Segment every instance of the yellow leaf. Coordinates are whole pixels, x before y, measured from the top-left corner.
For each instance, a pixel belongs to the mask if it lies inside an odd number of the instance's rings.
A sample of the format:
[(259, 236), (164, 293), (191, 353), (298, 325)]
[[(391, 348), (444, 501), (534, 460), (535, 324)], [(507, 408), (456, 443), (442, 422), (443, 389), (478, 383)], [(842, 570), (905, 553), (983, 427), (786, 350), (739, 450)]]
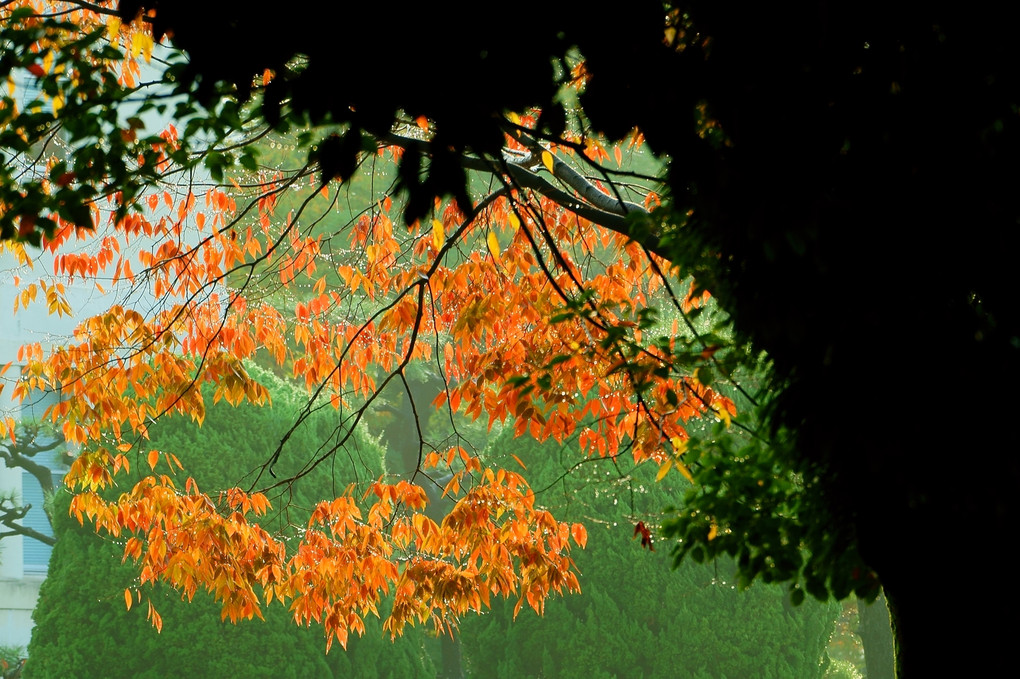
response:
[(552, 154), (548, 151), (543, 151), (541, 156), (543, 164), (551, 173), (553, 172), (554, 162), (554, 158)]
[(711, 524), (709, 532), (707, 537), (708, 541), (712, 540), (718, 535), (718, 531), (717, 527), (715, 523)]
[(162, 619), (160, 614), (153, 608), (151, 617), (152, 625), (157, 629), (157, 633), (161, 633), (162, 627)]
[(120, 17), (111, 17), (106, 24), (108, 40), (114, 41), (117, 37), (122, 23)]
[(731, 425), (731, 417), (729, 412), (725, 408), (718, 405), (713, 405), (713, 409), (716, 413), (719, 418), (724, 422), (726, 427), (729, 428)]
[(147, 460), (149, 465), (153, 470), (158, 462), (159, 455), (159, 451), (155, 450), (150, 450), (147, 456)]
[(153, 45), (153, 41), (151, 36), (137, 31), (132, 37), (131, 57), (137, 58), (139, 55), (143, 55), (146, 62), (150, 62)]
[(508, 217), (508, 220), (510, 225), (514, 231), (518, 230), (520, 226), (520, 221), (515, 213), (511, 212)]
[(126, 588), (124, 591), (126, 606), (127, 610), (130, 610), (133, 602), (131, 593), (129, 588)]
[(688, 443), (688, 441), (677, 436), (671, 438), (670, 441), (672, 447), (676, 455), (679, 456), (683, 454), (686, 450)]
[(656, 482), (660, 481), (665, 477), (672, 467), (673, 462), (672, 460), (668, 460), (661, 465), (659, 470), (656, 476)]
[(693, 476), (687, 467), (679, 461), (675, 461), (675, 467), (690, 483), (694, 483), (694, 479)]
[(445, 239), (445, 235), (443, 226), (440, 220), (434, 219), (432, 223), (432, 241), (434, 246), (437, 251), (441, 249)]
[(487, 243), (489, 251), (498, 263), (500, 260), (500, 246), (497, 237), (493, 231), (489, 231), (487, 238)]

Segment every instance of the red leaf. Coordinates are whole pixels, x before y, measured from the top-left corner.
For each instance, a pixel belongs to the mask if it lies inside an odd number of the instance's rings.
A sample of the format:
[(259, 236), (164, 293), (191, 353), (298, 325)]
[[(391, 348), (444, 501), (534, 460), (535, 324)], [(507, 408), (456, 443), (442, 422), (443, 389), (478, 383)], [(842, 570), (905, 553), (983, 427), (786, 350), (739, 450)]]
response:
[(650, 551), (655, 551), (653, 545), (651, 532), (645, 525), (642, 520), (635, 524), (634, 537), (641, 536), (641, 544), (642, 548), (646, 548)]
[(19, 225), (19, 236), (24, 237), (33, 232), (36, 221), (36, 215), (26, 215), (21, 217)]

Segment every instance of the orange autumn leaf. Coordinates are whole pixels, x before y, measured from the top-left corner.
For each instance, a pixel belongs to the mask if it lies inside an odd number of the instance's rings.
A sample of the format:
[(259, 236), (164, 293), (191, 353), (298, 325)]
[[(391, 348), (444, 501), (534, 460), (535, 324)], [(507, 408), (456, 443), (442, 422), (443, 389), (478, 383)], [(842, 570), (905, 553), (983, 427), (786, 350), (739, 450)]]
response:
[[(693, 378), (671, 372), (668, 351), (643, 337), (637, 310), (651, 299), (667, 299), (659, 262), (571, 206), (514, 185), (511, 174), (496, 174), (491, 192), (471, 207), (438, 198), (421, 221), (406, 225), (391, 212), (401, 197), (369, 188), (364, 207), (338, 216), (359, 187), (317, 185), (299, 170), (274, 170), (265, 162), (205, 189), (177, 185), (172, 150), (185, 142), (172, 124), (154, 135), (130, 123), (120, 139), (127, 144), (151, 143), (164, 149), (159, 181), (135, 200), (139, 210), (118, 211), (117, 198), (94, 206), (92, 230), (57, 222), (46, 246), (54, 256), (53, 278), (21, 284), (14, 299), (19, 308), (45, 300), (50, 314), (71, 313), (64, 281), (101, 290), (109, 305), (82, 318), (73, 335), (51, 349), (26, 348), (19, 357), (26, 379), (13, 385), (14, 397), (25, 398), (32, 388), (60, 388), (64, 399), (57, 414), (65, 436), (82, 450), (68, 472), (72, 516), (120, 539), (143, 588), (166, 582), (188, 597), (200, 588), (209, 588), (230, 621), (258, 617), (272, 600), (285, 602), (300, 625), (316, 621), (342, 647), (392, 595), (384, 627), (394, 635), (419, 622), (446, 629), (499, 596), (541, 612), (548, 597), (580, 590), (569, 544), (585, 547), (585, 526), (558, 522), (527, 484), (528, 467), (494, 468), (462, 447), (427, 449), (408, 478), (383, 479), (321, 499), (300, 531), (285, 537), (263, 530), (255, 519), (273, 510), (270, 490), (295, 479), (275, 479), (271, 460), (254, 488), (203, 493), (172, 452), (143, 448), (152, 422), (177, 416), (204, 423), (209, 400), (231, 404), (269, 405), (270, 390), (253, 376), (252, 365), (268, 365), (307, 392), (309, 409), (333, 407), (346, 424), (362, 422), (386, 384), (399, 385), (417, 367), (442, 375), (442, 387), (414, 406), (417, 418), (427, 422), (430, 402), (454, 415), (541, 440), (577, 441), (578, 454), (663, 463), (669, 441), (681, 439), (686, 421), (707, 415), (730, 421), (733, 403)], [(126, 25), (75, 9), (126, 51), (117, 78), (139, 81), (138, 62), (152, 56), (155, 42), (144, 21)], [(557, 146), (557, 156), (543, 149), (533, 165), (551, 171), (567, 166), (570, 150)], [(152, 471), (128, 489), (120, 484), (139, 450)], [(53, 184), (71, 190), (82, 180), (76, 173), (56, 171)], [(422, 139), (435, 131), (423, 115), (406, 123)], [(536, 112), (509, 117), (519, 127), (535, 126)], [(590, 156), (608, 159), (608, 146), (591, 139)], [(163, 620), (150, 602), (146, 617), (159, 632)], [(253, 86), (271, 87), (274, 74), (264, 69)], [(316, 463), (337, 462), (345, 440)], [(36, 228), (38, 217), (25, 214), (19, 223), (26, 232)], [(276, 152), (294, 140), (267, 136)], [(507, 148), (522, 149), (522, 138), (506, 137)], [(117, 484), (116, 500), (98, 492)], [(659, 469), (687, 469), (667, 459)], [(642, 545), (651, 548), (650, 531), (643, 529)], [(169, 468), (155, 474), (162, 453)]]

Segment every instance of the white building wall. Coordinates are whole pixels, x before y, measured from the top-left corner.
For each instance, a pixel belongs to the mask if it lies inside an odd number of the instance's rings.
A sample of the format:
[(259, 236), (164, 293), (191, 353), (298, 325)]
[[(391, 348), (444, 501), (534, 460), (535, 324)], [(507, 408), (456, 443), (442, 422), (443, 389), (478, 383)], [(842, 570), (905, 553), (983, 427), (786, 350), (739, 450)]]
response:
[[(0, 393), (0, 417), (20, 419), (21, 404), (14, 401), (12, 395), (14, 384), (20, 374), (17, 362), (18, 349), (22, 344), (36, 342), (49, 346), (73, 333), (74, 320), (66, 317), (51, 316), (45, 313), (45, 304), (36, 303), (13, 314), (15, 298), (21, 291), (15, 284), (15, 277), (20, 278), (22, 285), (32, 282), (52, 270), (52, 263), (37, 251), (32, 251), (33, 256), (41, 255), (32, 268), (19, 265), (13, 254), (6, 252), (0, 253), (0, 366), (13, 363), (2, 378), (3, 389)], [(29, 539), (21, 536), (11, 536), (0, 539), (0, 645), (26, 647), (30, 639), (32, 624), (31, 616), (44, 574), (25, 574), (24, 563), (25, 541)], [(8, 469), (0, 459), (0, 492), (6, 493), (13, 492), (18, 499), (22, 499), (22, 479), (24, 472), (19, 468)]]

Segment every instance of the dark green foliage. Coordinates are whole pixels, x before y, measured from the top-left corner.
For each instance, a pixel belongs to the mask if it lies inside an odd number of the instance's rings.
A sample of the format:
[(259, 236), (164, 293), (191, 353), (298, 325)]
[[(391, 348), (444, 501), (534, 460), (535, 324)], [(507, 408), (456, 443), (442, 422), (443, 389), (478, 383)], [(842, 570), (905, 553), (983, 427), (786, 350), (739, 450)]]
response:
[[(146, 89), (121, 84), (110, 65), (124, 58), (121, 50), (104, 40), (105, 28), (101, 26), (84, 35), (59, 13), (35, 22), (31, 10), (20, 9), (3, 18), (3, 32), (0, 41), (0, 81), (18, 82), (18, 89), (0, 96), (0, 205), (8, 206), (0, 213), (0, 239), (22, 239), (38, 246), (43, 235), (51, 236), (60, 221), (85, 228), (93, 227), (92, 204), (115, 194), (120, 199), (114, 208), (119, 218), (126, 216), (143, 190), (156, 182), (162, 148), (170, 152), (156, 132), (147, 130), (142, 118), (167, 108), (158, 95), (144, 100), (138, 93)], [(222, 138), (237, 120), (236, 105), (203, 110), (204, 117), (196, 124), (214, 139)], [(26, 169), (55, 152), (60, 158), (42, 177), (26, 178)], [(189, 158), (191, 138), (171, 153), (176, 162), (187, 164), (200, 162), (201, 156)], [(28, 47), (45, 35), (61, 39), (62, 48), (33, 51)], [(193, 117), (197, 110), (192, 103), (178, 103), (178, 120)], [(215, 173), (217, 159), (221, 168), (234, 160), (214, 157), (205, 163)], [(41, 66), (48, 58), (53, 60), (48, 72)], [(78, 74), (73, 79), (65, 76), (69, 71)], [(43, 185), (52, 182), (52, 190)]]
[[(433, 195), (454, 194), (467, 210), (464, 174), (459, 155), (466, 147), (498, 157), (504, 136), (493, 118), (507, 109), (520, 110), (543, 102), (551, 112), (560, 83), (553, 77), (572, 43), (564, 29), (575, 35), (598, 30), (602, 21), (595, 14), (578, 12), (568, 3), (547, 3), (542, 18), (529, 26), (529, 49), (520, 49), (519, 35), (499, 28), (505, 20), (502, 7), (474, 5), (472, 21), (480, 30), (458, 31), (455, 40), (444, 37), (461, 20), (459, 7), (443, 6), (424, 12), (414, 3), (401, 2), (362, 6), (357, 20), (352, 20), (345, 5), (317, 4), (314, 22), (300, 12), (273, 13), (273, 23), (280, 38), (251, 51), (249, 37), (264, 31), (266, 16), (261, 12), (188, 1), (131, 0), (119, 4), (124, 18), (134, 18), (141, 7), (158, 9), (153, 24), (154, 33), (172, 32), (175, 45), (188, 51), (188, 66), (175, 74), (175, 85), (208, 103), (216, 102), (216, 83), (230, 84), (242, 101), (257, 93), (260, 115), (271, 125), (281, 129), (308, 118), (314, 124), (344, 125), (345, 133), (325, 148), (334, 152), (323, 159), (324, 180), (353, 166), (362, 132), (378, 137), (387, 135), (398, 112), (440, 121), (434, 143), (441, 152), (432, 155), (424, 177), (415, 171), (421, 158), (414, 152), (406, 153), (401, 185), (409, 195), (406, 216), (411, 219), (423, 216), (431, 206)], [(323, 78), (334, 79), (338, 64), (360, 62), (358, 68), (345, 69), (339, 87), (322, 87)], [(269, 68), (277, 75), (265, 89), (252, 88), (252, 75)], [(372, 48), (373, 59), (360, 59), (365, 40), (385, 42), (384, 49)], [(397, 74), (414, 72), (415, 76), (392, 80)], [(283, 36), (301, 36), (299, 45)], [(570, 71), (560, 65), (560, 80)], [(303, 55), (300, 63), (293, 62), (295, 52)], [(366, 27), (385, 27), (380, 34)], [(205, 19), (193, 21), (198, 12)]]
[[(321, 677), (426, 677), (434, 675), (430, 660), (424, 656), (421, 632), (413, 629), (394, 643), (382, 632), (379, 620), (366, 620), (366, 636), (351, 638), (347, 652), (336, 646), (327, 656), (321, 628), (299, 628), (284, 607), (276, 602), (264, 609), (265, 621), (221, 622), (219, 606), (202, 590), (190, 604), (164, 585), (144, 590), (164, 620), (161, 634), (146, 620), (146, 599), (126, 611), (123, 590), (137, 585), (137, 569), (121, 562), (123, 540), (98, 535), (66, 514), (70, 496), (62, 491), (56, 499), (54, 530), (58, 538), (37, 608), (26, 676), (37, 678), (157, 679), (170, 676), (294, 678)], [(223, 402), (210, 406), (201, 429), (187, 420), (168, 420), (153, 428), (150, 446), (176, 454), (203, 490), (210, 492), (245, 482), (245, 475), (267, 461), (292, 422), (299, 398), (288, 386), (267, 375), (259, 376), (274, 396), (275, 407), (230, 406)], [(273, 499), (274, 508), (262, 522), (268, 529), (286, 531), (292, 525), (303, 525), (314, 502), (341, 493), (349, 482), (372, 480), (382, 472), (380, 448), (361, 436), (357, 443), (295, 485), (293, 491)], [(320, 411), (294, 432), (281, 454), (278, 469), (289, 475), (311, 459), (332, 430), (334, 411)], [(139, 459), (131, 474), (142, 473), (149, 468)]]
[(573, 551), (581, 576), (582, 595), (549, 600), (542, 618), (524, 605), (516, 621), (512, 621), (513, 601), (496, 603), (491, 613), (463, 621), (463, 640), (470, 677), (547, 677), (586, 679), (633, 678), (714, 678), (768, 677), (797, 679), (822, 676), (825, 648), (839, 610), (834, 605), (809, 602), (794, 608), (783, 587), (757, 584), (742, 592), (732, 562), (724, 558), (708, 566), (687, 561), (672, 571), (668, 542), (654, 542), (655, 551), (643, 550), (634, 535), (637, 520), (655, 526), (657, 511), (682, 492), (680, 475), (675, 472), (656, 484), (652, 466), (637, 467), (621, 458), (619, 468), (607, 460), (585, 462), (563, 475), (577, 460), (576, 454), (553, 443), (543, 445), (509, 436), (507, 431), (492, 447), (493, 455), (510, 467), (517, 466), (510, 453), (522, 458), (540, 503), (551, 508), (561, 520), (585, 522), (589, 533), (588, 549)]
[[(700, 563), (722, 556), (732, 557), (738, 567), (738, 581), (745, 585), (759, 578), (765, 583), (786, 583), (793, 603), (798, 604), (808, 595), (825, 602), (831, 594), (840, 600), (852, 593), (869, 600), (880, 591), (877, 579), (855, 550), (846, 547), (854, 539), (850, 527), (835, 520), (817, 490), (819, 479), (806, 479), (790, 470), (784, 462), (787, 442), (777, 435), (766, 446), (762, 440), (719, 424), (709, 433), (692, 439), (683, 459), (693, 470), (696, 483), (682, 492), (683, 502), (664, 523), (665, 536), (676, 540), (673, 552), (678, 563), (688, 557)], [(826, 520), (803, 520), (808, 516)]]

